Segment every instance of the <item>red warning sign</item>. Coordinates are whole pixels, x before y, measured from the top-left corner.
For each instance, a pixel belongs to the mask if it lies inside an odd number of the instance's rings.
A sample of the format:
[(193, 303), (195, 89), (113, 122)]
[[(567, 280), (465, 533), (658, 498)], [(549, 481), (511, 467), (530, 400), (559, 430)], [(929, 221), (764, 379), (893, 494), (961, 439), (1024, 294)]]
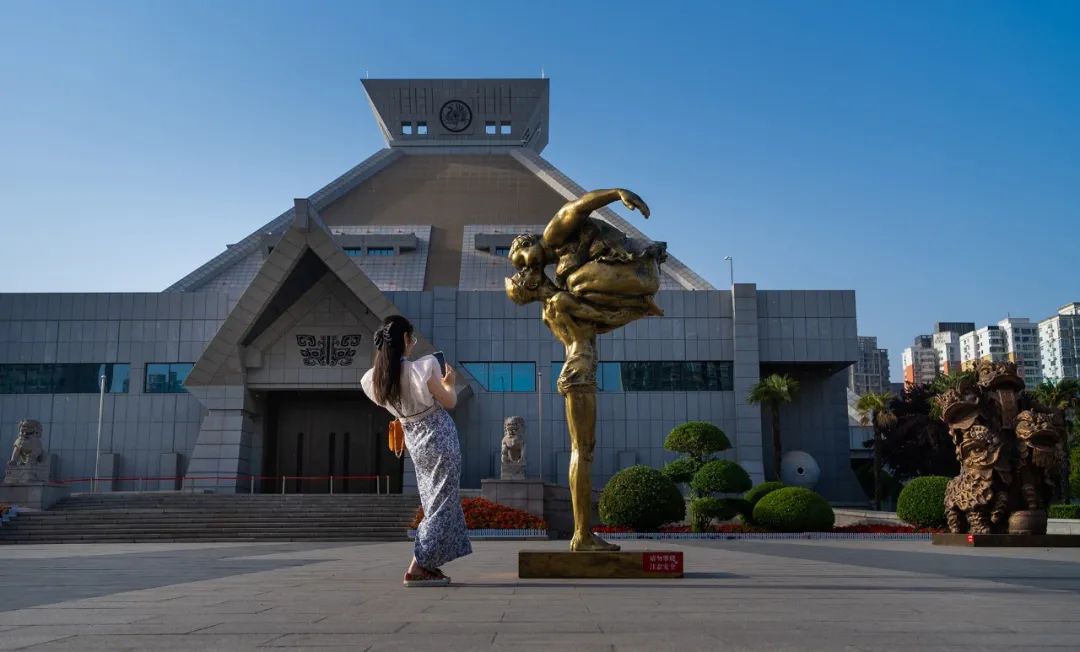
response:
[(642, 554), (643, 566), (644, 572), (661, 573), (683, 573), (683, 552), (645, 552)]

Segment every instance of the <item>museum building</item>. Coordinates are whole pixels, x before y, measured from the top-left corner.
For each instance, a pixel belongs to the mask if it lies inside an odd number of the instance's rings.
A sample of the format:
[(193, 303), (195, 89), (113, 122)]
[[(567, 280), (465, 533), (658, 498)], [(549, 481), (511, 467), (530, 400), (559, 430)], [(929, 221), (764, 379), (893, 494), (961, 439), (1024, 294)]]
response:
[[(363, 84), (386, 146), (159, 293), (0, 294), (0, 444), (11, 446), (20, 418), (42, 421), (55, 478), (74, 480), (100, 474), (108, 490), (196, 488), (227, 492), (326, 492), (333, 474), (338, 492), (375, 492), (370, 476), (389, 478), (390, 492), (411, 491), (415, 482), (407, 458), (399, 459), (386, 449), (387, 416), (359, 392), (359, 378), (370, 365), (372, 333), (385, 316), (401, 312), (414, 322), (422, 353), (440, 349), (459, 371), (458, 404), (452, 413), (462, 438), (463, 487), (479, 487), (481, 479), (497, 476), (504, 417), (515, 415), (525, 418), (528, 474), (566, 485), (569, 442), (561, 397), (553, 389), (565, 351), (541, 323), (538, 305), (516, 306), (503, 293), (504, 278), (514, 273), (506, 257), (514, 235), (539, 231), (562, 205), (586, 191), (541, 156), (548, 139), (549, 79), (372, 79)], [(863, 499), (850, 469), (845, 369), (858, 357), (854, 291), (760, 290), (748, 282), (720, 290), (678, 260), (679, 242), (670, 242), (657, 304), (666, 312), (601, 336), (595, 486), (600, 487), (617, 470), (636, 463), (659, 467), (674, 457), (661, 446), (671, 427), (688, 420), (707, 420), (724, 429), (733, 446), (726, 454), (761, 481), (771, 463), (768, 416), (745, 398), (763, 374), (789, 372), (802, 383), (797, 401), (781, 409), (784, 449), (807, 451), (822, 468), (817, 490), (836, 502)], [(593, 213), (637, 241), (649, 238), (613, 210)], [(603, 185), (619, 184), (617, 170)]]

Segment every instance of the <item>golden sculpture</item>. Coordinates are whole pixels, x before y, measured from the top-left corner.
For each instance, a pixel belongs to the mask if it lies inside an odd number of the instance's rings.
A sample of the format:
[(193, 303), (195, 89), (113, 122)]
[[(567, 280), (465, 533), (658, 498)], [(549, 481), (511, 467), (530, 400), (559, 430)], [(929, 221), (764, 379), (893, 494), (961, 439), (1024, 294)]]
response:
[[(570, 549), (576, 551), (612, 551), (620, 548), (593, 535), (590, 526), (592, 488), (590, 475), (595, 445), (596, 407), (596, 335), (608, 332), (642, 317), (664, 313), (652, 300), (660, 285), (659, 265), (666, 259), (666, 244), (633, 242), (609, 223), (590, 217), (590, 213), (619, 199), (629, 210), (639, 210), (646, 219), (650, 213), (647, 205), (634, 193), (624, 189), (594, 190), (563, 206), (539, 236), (531, 234), (519, 236), (513, 242), (508, 255), (517, 272), (505, 282), (507, 296), (519, 305), (541, 301), (543, 321), (566, 349), (566, 359), (557, 382), (557, 389), (564, 397), (571, 442), (569, 478), (575, 527)], [(544, 269), (554, 263), (555, 281), (550, 280)]]

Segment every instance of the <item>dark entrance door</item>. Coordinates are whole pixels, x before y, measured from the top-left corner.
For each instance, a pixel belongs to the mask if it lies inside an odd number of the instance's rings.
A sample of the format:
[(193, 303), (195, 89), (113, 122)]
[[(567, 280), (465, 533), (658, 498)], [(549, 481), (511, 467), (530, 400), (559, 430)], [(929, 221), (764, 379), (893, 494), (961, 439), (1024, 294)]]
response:
[(387, 490), (387, 475), (391, 492), (400, 492), (403, 464), (387, 448), (388, 413), (374, 406), (362, 393), (356, 392), (275, 392), (270, 395), (269, 426), (264, 467), (274, 479), (263, 481), (263, 492), (281, 493), (283, 475), (286, 493), (329, 493), (332, 475), (334, 493), (373, 493)]

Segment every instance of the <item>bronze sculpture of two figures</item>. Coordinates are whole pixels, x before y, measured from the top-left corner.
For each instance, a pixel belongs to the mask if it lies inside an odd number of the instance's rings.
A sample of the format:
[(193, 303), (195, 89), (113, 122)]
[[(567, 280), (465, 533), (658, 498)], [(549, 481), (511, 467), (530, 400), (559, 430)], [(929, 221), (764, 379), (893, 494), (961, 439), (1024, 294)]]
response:
[[(564, 205), (547, 225), (542, 235), (528, 234), (515, 238), (508, 253), (516, 273), (505, 281), (506, 295), (517, 304), (542, 303), (542, 320), (566, 349), (566, 359), (557, 382), (557, 389), (564, 397), (571, 442), (569, 478), (575, 527), (570, 549), (574, 551), (610, 551), (620, 549), (591, 533), (591, 467), (595, 445), (596, 407), (597, 336), (646, 316), (664, 314), (652, 300), (660, 286), (660, 265), (667, 257), (664, 243), (632, 241), (612, 225), (590, 216), (592, 212), (617, 200), (648, 218), (650, 208), (634, 193), (624, 189), (594, 190)], [(554, 265), (554, 281), (544, 272), (547, 265)]]

